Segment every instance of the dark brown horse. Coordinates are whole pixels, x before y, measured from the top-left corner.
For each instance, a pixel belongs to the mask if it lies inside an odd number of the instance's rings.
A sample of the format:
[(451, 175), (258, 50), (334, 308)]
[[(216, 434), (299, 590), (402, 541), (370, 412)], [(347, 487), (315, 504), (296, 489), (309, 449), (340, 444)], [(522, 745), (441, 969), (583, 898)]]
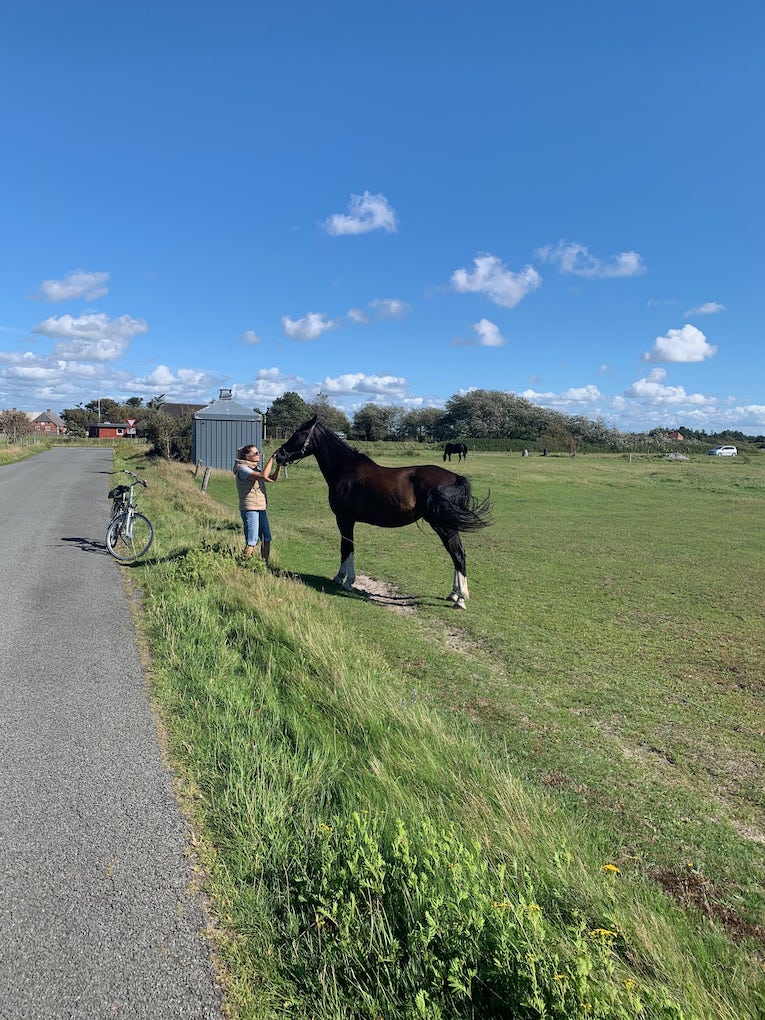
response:
[(454, 566), (454, 581), (449, 598), (456, 608), (464, 609), (468, 593), (465, 552), (459, 532), (481, 529), (489, 523), (489, 498), (480, 503), (472, 496), (470, 484), (466, 478), (439, 466), (427, 465), (393, 468), (378, 465), (367, 456), (351, 448), (314, 416), (298, 428), (274, 454), (277, 465), (285, 465), (313, 454), (329, 487), (329, 504), (335, 515), (340, 535), (340, 568), (334, 580), (350, 591), (355, 580), (354, 557), (354, 527), (357, 522), (388, 528), (402, 527), (423, 518), (432, 527), (451, 556)]
[(467, 458), (468, 448), (464, 443), (453, 443), (449, 442), (445, 446), (443, 457), (443, 461), (449, 460), (451, 463), (451, 458), (453, 454), (457, 454), (460, 462)]

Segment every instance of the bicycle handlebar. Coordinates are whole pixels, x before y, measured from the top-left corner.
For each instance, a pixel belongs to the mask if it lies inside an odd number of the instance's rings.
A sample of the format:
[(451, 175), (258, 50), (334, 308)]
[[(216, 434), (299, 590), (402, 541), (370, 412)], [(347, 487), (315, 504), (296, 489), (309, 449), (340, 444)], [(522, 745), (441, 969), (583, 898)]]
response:
[(139, 484), (148, 490), (148, 484), (146, 480), (140, 478), (131, 471), (126, 469), (122, 469), (122, 470), (111, 473), (114, 474), (125, 473), (131, 476), (136, 481), (132, 484)]

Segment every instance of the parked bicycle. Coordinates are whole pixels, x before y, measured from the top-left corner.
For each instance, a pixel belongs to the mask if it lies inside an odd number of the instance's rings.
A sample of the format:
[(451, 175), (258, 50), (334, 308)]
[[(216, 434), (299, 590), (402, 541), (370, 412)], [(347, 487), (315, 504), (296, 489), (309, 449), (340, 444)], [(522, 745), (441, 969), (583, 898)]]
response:
[(112, 501), (112, 515), (106, 534), (106, 546), (110, 554), (122, 562), (132, 562), (145, 554), (152, 544), (154, 535), (153, 526), (145, 515), (138, 511), (134, 490), (138, 485), (148, 489), (147, 482), (139, 478), (133, 472), (125, 470), (121, 472), (130, 475), (133, 480), (128, 484), (118, 485), (109, 491), (108, 496)]

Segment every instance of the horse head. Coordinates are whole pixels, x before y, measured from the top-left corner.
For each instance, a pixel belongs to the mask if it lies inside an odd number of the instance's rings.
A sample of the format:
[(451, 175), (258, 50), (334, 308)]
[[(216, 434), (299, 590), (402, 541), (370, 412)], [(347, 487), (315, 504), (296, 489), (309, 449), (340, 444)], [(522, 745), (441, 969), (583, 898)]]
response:
[(284, 465), (301, 460), (314, 452), (313, 442), (315, 429), (317, 425), (317, 416), (315, 415), (303, 424), (275, 451), (274, 456), (277, 465)]

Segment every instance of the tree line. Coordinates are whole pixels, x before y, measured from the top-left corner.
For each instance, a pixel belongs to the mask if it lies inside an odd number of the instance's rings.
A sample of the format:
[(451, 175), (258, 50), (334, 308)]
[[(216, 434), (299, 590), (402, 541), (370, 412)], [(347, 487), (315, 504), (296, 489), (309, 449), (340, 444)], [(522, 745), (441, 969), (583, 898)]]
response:
[(272, 438), (285, 438), (314, 412), (326, 426), (352, 440), (369, 441), (414, 441), (436, 443), (460, 440), (482, 449), (536, 448), (574, 453), (578, 450), (595, 449), (616, 452), (646, 450), (672, 446), (670, 433), (680, 431), (687, 439), (703, 444), (730, 442), (765, 444), (765, 437), (751, 437), (737, 431), (709, 434), (696, 430), (681, 428), (654, 429), (649, 433), (626, 433), (607, 425), (603, 418), (589, 419), (580, 415), (569, 415), (533, 404), (528, 399), (506, 391), (477, 389), (450, 397), (443, 408), (424, 408), (409, 410), (398, 405), (387, 405), (370, 402), (357, 410), (351, 419), (330, 404), (326, 395), (320, 393), (315, 401), (307, 403), (296, 392), (289, 392), (274, 400), (267, 414), (268, 435)]
[[(625, 433), (607, 425), (602, 418), (591, 419), (578, 415), (572, 416), (533, 404), (523, 397), (505, 391), (477, 389), (450, 397), (443, 408), (412, 408), (368, 402), (350, 417), (331, 404), (326, 394), (321, 393), (312, 401), (306, 401), (295, 391), (288, 391), (264, 408), (253, 408), (253, 412), (263, 415), (268, 440), (284, 439), (315, 413), (324, 425), (350, 440), (437, 443), (460, 440), (478, 449), (546, 449), (571, 453), (590, 449), (617, 452), (676, 448), (667, 429), (653, 429), (647, 433)], [(139, 434), (148, 440), (155, 451), (166, 458), (190, 460), (193, 415), (189, 413), (173, 419), (159, 412), (165, 400), (164, 393), (145, 402), (137, 395), (122, 403), (106, 396), (60, 412), (70, 437), (87, 436), (89, 426), (98, 422), (123, 422), (128, 418), (137, 418)], [(681, 431), (689, 445), (728, 443), (764, 445), (765, 436), (752, 437), (735, 430), (709, 434), (697, 429), (672, 427), (671, 432)], [(1, 411), (0, 431), (9, 436), (22, 436), (32, 431), (32, 425), (21, 411)]]

